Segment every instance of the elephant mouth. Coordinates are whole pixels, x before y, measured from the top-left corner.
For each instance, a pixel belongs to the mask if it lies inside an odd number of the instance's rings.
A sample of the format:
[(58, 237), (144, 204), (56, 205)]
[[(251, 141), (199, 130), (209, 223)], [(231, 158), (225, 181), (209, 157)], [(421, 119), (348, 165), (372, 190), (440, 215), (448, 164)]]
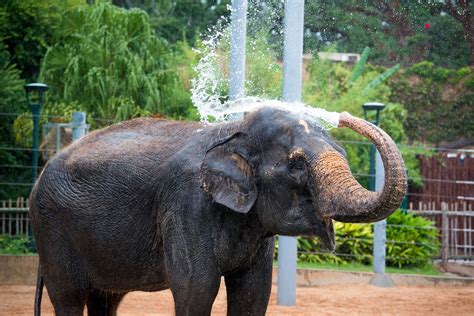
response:
[(322, 226), (318, 230), (317, 236), (319, 237), (325, 249), (331, 251), (331, 252), (335, 250), (335, 238), (333, 222), (332, 222), (331, 218), (323, 218), (323, 219), (320, 224)]

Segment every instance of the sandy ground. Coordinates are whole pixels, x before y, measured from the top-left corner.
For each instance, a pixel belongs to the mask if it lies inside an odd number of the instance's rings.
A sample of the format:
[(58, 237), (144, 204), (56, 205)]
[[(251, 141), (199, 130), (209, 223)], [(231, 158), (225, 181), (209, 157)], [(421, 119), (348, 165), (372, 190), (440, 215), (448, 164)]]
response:
[[(457, 315), (474, 315), (474, 285), (466, 286), (449, 286), (445, 285), (427, 286), (398, 286), (394, 288), (379, 288), (369, 285), (332, 285), (309, 288), (297, 288), (297, 307), (284, 307), (276, 305), (276, 287), (272, 287), (272, 293), (267, 315)], [(147, 315), (173, 315), (173, 303), (171, 293), (167, 291), (152, 293), (136, 292), (128, 294), (121, 304), (118, 311), (118, 315), (142, 316)], [(0, 286), (0, 315), (33, 315), (34, 286)], [(212, 315), (225, 315), (226, 309), (226, 298), (224, 285), (222, 285), (213, 307)], [(42, 307), (43, 315), (54, 315), (52, 306), (46, 293), (44, 294)]]

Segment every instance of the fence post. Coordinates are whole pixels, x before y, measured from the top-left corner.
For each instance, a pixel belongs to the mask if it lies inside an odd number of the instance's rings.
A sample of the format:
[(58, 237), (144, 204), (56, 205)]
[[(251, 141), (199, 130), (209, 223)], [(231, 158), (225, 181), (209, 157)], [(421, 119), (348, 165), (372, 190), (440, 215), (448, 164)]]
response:
[(445, 203), (441, 203), (442, 219), (442, 251), (441, 249), (442, 263), (443, 265), (447, 264), (448, 260), (449, 252), (449, 219), (447, 213), (447, 208)]
[(84, 136), (85, 136), (87, 127), (88, 127), (86, 123), (86, 113), (84, 112), (73, 112), (72, 117), (72, 140), (73, 142)]

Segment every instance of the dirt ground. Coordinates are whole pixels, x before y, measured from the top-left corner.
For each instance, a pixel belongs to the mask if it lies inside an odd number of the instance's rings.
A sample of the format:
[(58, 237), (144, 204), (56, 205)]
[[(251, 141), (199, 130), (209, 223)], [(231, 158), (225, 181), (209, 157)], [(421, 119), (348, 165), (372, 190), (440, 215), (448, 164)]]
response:
[[(297, 307), (284, 307), (276, 305), (276, 287), (272, 287), (272, 293), (267, 315), (427, 315), (474, 315), (474, 285), (464, 286), (450, 286), (446, 285), (426, 286), (399, 286), (392, 288), (379, 288), (369, 285), (332, 285), (307, 288), (297, 288)], [(173, 315), (173, 303), (170, 291), (163, 291), (154, 293), (136, 292), (128, 294), (121, 304), (118, 311), (119, 315), (141, 316), (150, 315)], [(32, 315), (35, 287), (31, 286), (0, 286), (0, 315)], [(224, 285), (222, 285), (213, 307), (212, 315), (225, 315), (226, 307), (226, 298)], [(44, 294), (42, 307), (43, 315), (53, 315), (53, 309), (46, 292)]]

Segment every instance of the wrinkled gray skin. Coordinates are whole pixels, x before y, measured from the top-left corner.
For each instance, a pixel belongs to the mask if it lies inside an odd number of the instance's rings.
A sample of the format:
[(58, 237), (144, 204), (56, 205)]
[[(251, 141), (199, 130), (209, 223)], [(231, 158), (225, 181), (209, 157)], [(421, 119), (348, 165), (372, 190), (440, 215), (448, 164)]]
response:
[[(273, 109), (262, 109), (249, 115), (241, 122), (205, 126), (198, 123), (174, 122), (145, 118), (124, 122), (90, 134), (68, 147), (49, 162), (32, 192), (30, 213), (40, 260), (40, 275), (44, 280), (57, 315), (81, 315), (86, 304), (90, 315), (114, 315), (123, 296), (130, 291), (157, 291), (170, 288), (173, 294), (177, 315), (209, 315), (220, 284), (221, 276), (225, 277), (229, 315), (265, 315), (271, 288), (272, 260), (275, 234), (319, 236), (330, 249), (335, 245), (331, 218), (356, 222), (378, 220), (387, 216), (395, 209), (393, 197), (389, 205), (379, 196), (362, 198), (363, 202), (350, 209), (345, 190), (357, 193), (356, 183), (341, 178), (348, 170), (343, 151), (319, 126), (288, 113)], [(404, 168), (401, 160), (385, 168)], [(401, 172), (393, 177), (403, 177), (405, 173)], [(385, 153), (396, 149), (389, 146)]]

